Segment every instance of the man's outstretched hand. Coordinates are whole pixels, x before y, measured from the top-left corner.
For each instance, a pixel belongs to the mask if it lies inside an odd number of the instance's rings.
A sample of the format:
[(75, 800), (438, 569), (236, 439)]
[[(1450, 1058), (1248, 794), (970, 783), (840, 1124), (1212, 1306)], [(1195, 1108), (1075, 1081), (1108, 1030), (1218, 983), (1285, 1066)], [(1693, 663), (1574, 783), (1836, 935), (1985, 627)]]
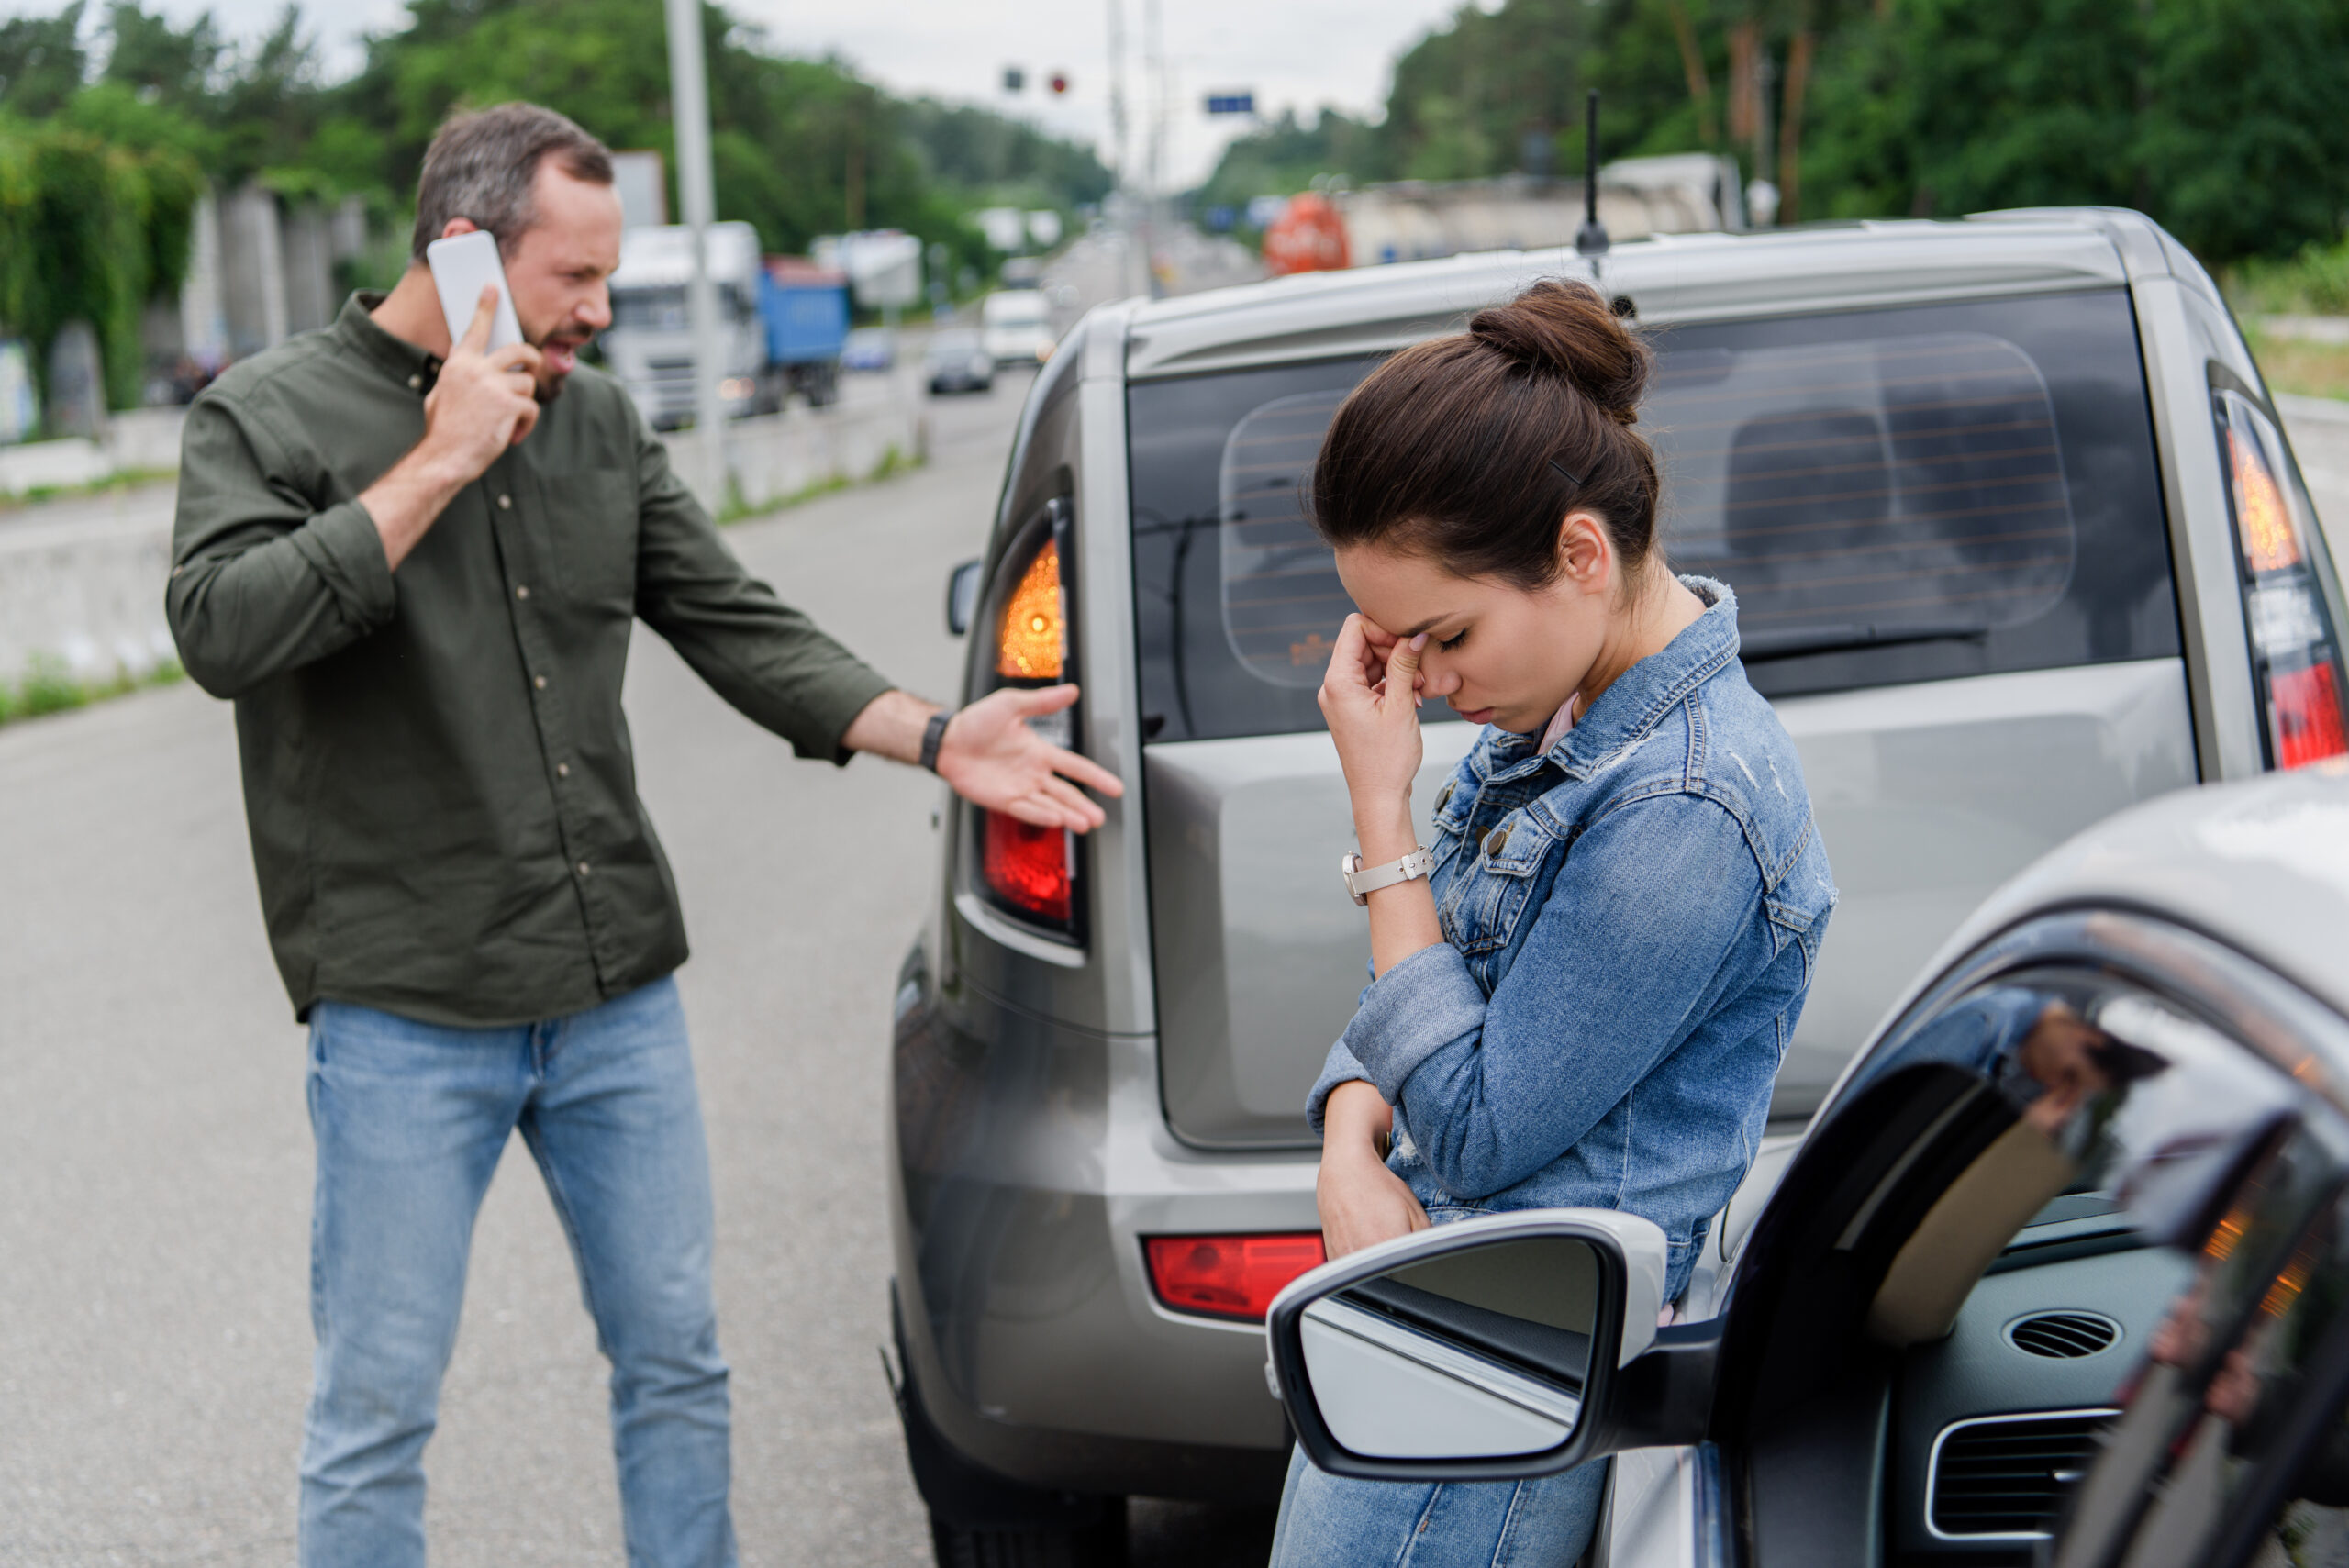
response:
[(1113, 799), (1123, 794), (1119, 777), (1079, 754), (1049, 742), (1026, 720), (1060, 712), (1077, 701), (1078, 686), (1063, 684), (1047, 688), (999, 690), (957, 712), (945, 730), (937, 756), (937, 771), (960, 795), (985, 809), (999, 811), (1036, 826), (1063, 828), (1082, 834), (1107, 820), (1103, 809), (1076, 788), (1080, 784)]

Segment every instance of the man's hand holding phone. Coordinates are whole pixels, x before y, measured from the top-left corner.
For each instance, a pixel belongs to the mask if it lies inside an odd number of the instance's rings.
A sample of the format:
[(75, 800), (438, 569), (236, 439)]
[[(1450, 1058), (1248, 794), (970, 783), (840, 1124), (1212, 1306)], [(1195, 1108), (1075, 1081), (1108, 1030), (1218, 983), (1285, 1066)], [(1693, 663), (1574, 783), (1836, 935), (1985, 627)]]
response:
[(460, 340), (454, 344), (424, 406), (426, 427), (422, 440), (358, 498), (381, 534), (389, 566), (395, 571), (460, 489), (478, 479), (505, 450), (525, 439), (535, 427), (540, 411), (536, 394), (540, 351), (526, 342), (488, 349), (499, 296), (495, 285), (485, 285), (473, 320)]
[(434, 388), (425, 400), (426, 433), (418, 451), (440, 446), (453, 468), (463, 473), (460, 484), (478, 477), (508, 446), (518, 444), (533, 428), (540, 413), (535, 389), (541, 351), (525, 342), (488, 348), (499, 295), (495, 285), (484, 286), (473, 320), (444, 362)]

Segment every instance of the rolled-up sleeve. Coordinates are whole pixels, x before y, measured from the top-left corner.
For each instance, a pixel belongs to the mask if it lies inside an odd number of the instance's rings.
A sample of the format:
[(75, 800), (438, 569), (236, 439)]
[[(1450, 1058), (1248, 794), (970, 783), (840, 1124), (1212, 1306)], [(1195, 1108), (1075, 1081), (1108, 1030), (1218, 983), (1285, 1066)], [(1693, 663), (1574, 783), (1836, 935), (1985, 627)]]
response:
[[(1327, 1098), (1340, 1084), (1358, 1080), (1371, 1082), (1391, 1106), (1397, 1102), (1412, 1069), (1442, 1046), (1481, 1029), (1488, 1005), (1456, 948), (1446, 942), (1424, 948), (1408, 956), (1360, 994), (1356, 1015), (1341, 1039), (1332, 1046), (1308, 1097), (1308, 1119), (1317, 1134), (1322, 1131)], [(1379, 1067), (1374, 1069), (1349, 1043), (1359, 1040), (1369, 1045)]]
[(184, 666), (201, 687), (217, 696), (233, 697), (272, 676), (323, 658), (390, 622), (397, 606), (392, 572), (374, 522), (355, 498), (316, 511), (306, 499), (299, 462), (252, 413), (207, 395), (191, 406), (184, 431), (166, 614)]
[[(1518, 955), (1488, 999), (1458, 949), (1447, 943), (1420, 950), (1380, 976), (1366, 992), (1338, 1047), (1397, 1107), (1431, 1173), (1447, 1190), (1470, 1199), (1505, 1189), (1564, 1154), (1684, 1040), (1753, 928), (1763, 879), (1741, 826), (1722, 806), (1698, 796), (1670, 794), (1620, 806), (1576, 840)], [(1316, 1110), (1329, 1089), (1317, 1083)]]
[(859, 660), (742, 566), (669, 462), (664, 444), (637, 422), (639, 497), (638, 612), (722, 698), (746, 716), (790, 742), (797, 755), (847, 762), (841, 738), (860, 711), (895, 684)]

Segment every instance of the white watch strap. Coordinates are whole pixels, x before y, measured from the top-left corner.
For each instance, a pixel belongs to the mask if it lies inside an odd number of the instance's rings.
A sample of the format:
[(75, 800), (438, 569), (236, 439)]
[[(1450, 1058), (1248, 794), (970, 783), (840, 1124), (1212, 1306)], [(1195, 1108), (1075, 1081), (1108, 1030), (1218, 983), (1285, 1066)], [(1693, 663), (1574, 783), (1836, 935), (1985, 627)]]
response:
[(1416, 849), (1395, 861), (1375, 867), (1363, 868), (1360, 854), (1351, 852), (1341, 858), (1341, 875), (1349, 894), (1357, 906), (1365, 906), (1369, 893), (1410, 880), (1430, 876), (1434, 864), (1432, 852), (1424, 848)]

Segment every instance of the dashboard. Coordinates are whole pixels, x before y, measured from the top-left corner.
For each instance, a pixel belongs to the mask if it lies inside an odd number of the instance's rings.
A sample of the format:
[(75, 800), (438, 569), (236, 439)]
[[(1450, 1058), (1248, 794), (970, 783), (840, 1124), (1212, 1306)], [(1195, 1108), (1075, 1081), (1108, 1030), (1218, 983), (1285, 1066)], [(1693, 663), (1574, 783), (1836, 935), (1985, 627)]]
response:
[(2186, 1289), (2192, 1259), (2143, 1243), (2105, 1194), (2083, 1193), (2057, 1197), (2022, 1229), (1971, 1291), (1946, 1339), (1905, 1351), (1895, 1388), (1887, 1467), (1891, 1496), (1890, 1561), (1901, 1568), (1982, 1568), (2031, 1562), (2068, 1488), (2094, 1453), (2100, 1431), (2165, 1312)]

